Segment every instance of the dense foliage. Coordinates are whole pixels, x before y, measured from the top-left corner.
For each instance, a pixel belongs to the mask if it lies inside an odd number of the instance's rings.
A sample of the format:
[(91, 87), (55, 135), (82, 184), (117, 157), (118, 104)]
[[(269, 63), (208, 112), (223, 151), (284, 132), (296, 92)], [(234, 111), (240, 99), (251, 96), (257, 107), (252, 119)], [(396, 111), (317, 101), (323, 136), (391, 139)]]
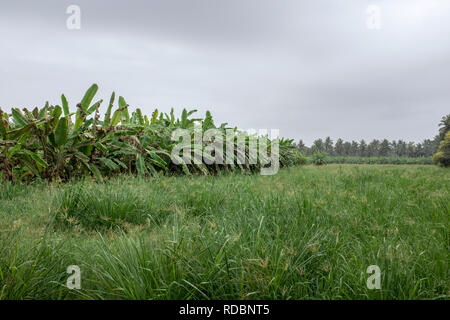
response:
[[(77, 107), (76, 112), (71, 113), (65, 96), (61, 95), (61, 106), (48, 104), (43, 108), (30, 110), (13, 108), (10, 115), (0, 109), (0, 172), (4, 180), (32, 180), (36, 178), (48, 180), (68, 180), (72, 178), (92, 174), (101, 181), (102, 177), (125, 173), (144, 175), (156, 175), (162, 173), (207, 174), (223, 170), (255, 171), (264, 166), (264, 154), (259, 156), (256, 163), (249, 162), (249, 136), (247, 138), (244, 152), (233, 148), (233, 158), (246, 160), (241, 164), (206, 164), (203, 160), (199, 163), (176, 165), (171, 160), (171, 151), (178, 141), (172, 141), (172, 133), (177, 129), (188, 129), (193, 132), (196, 125), (201, 125), (201, 130), (216, 128), (225, 134), (225, 129), (232, 129), (235, 135), (232, 143), (236, 143), (238, 135), (243, 134), (235, 128), (227, 128), (225, 123), (216, 127), (211, 115), (208, 111), (204, 119), (190, 118), (195, 111), (183, 110), (181, 118), (175, 118), (173, 108), (170, 113), (159, 113), (156, 108), (149, 119), (139, 108), (130, 114), (128, 105), (123, 97), (119, 97), (117, 110), (113, 111), (116, 93), (112, 93), (106, 113), (101, 121), (99, 110), (102, 100), (92, 103), (99, 86), (95, 84), (90, 87)], [(279, 144), (280, 167), (304, 163), (306, 159), (293, 145), (292, 140), (280, 139)], [(201, 150), (195, 149), (190, 156), (196, 156), (195, 152), (203, 153), (207, 142), (201, 141)], [(265, 140), (269, 152), (272, 141), (267, 137), (257, 137)], [(226, 144), (222, 155), (226, 158)]]
[(368, 143), (363, 139), (359, 141), (345, 141), (339, 138), (335, 143), (329, 136), (324, 140), (320, 138), (315, 140), (309, 148), (301, 139), (296, 146), (301, 153), (307, 155), (310, 162), (315, 163), (318, 154), (327, 153), (326, 162), (331, 163), (366, 164), (430, 164), (435, 163), (446, 167), (449, 160), (445, 150), (448, 143), (443, 141), (450, 128), (450, 114), (443, 117), (439, 124), (439, 132), (434, 139), (425, 139), (422, 143), (408, 142), (401, 140), (388, 141), (387, 139), (379, 140), (375, 139)]
[(433, 162), (438, 165), (446, 167), (450, 166), (450, 131), (447, 131), (447, 132), (444, 139), (440, 142), (440, 146), (438, 151), (433, 157)]
[[(347, 157), (398, 157), (421, 158), (430, 158), (437, 151), (441, 137), (445, 127), (442, 125), (445, 118), (450, 119), (450, 114), (441, 121), (442, 127), (439, 134), (433, 140), (427, 139), (420, 143), (408, 142), (401, 140), (396, 141), (380, 140), (375, 139), (368, 143), (363, 139), (359, 141), (345, 141), (339, 138), (335, 143), (329, 136), (324, 140), (320, 138), (315, 140), (309, 148), (301, 139), (296, 146), (304, 155), (313, 155), (316, 151), (325, 152), (330, 156)], [(446, 126), (450, 125), (448, 122)]]
[[(0, 190), (0, 299), (283, 299), (449, 299), (449, 211), (450, 171), (434, 166), (390, 166), (328, 165), (284, 168), (272, 176), (232, 174), (212, 176), (168, 177), (149, 181), (129, 175), (111, 178), (104, 183), (96, 183), (90, 179), (49, 186), (36, 182), (29, 185), (5, 183)], [(78, 265), (81, 270), (81, 290), (69, 290), (66, 286), (68, 265)], [(381, 270), (381, 290), (368, 290), (366, 269), (370, 265), (378, 265)]]
[(440, 142), (444, 140), (446, 135), (450, 130), (450, 114), (447, 115), (443, 117), (442, 118), (439, 124), (439, 133), (436, 137), (435, 140), (438, 140), (436, 141)]
[(323, 165), (327, 163), (326, 161), (326, 157), (327, 155), (325, 152), (317, 151), (312, 155), (312, 163), (316, 165)]
[(359, 141), (345, 141), (339, 138), (334, 144), (333, 140), (329, 136), (325, 140), (321, 139), (316, 139), (310, 147), (307, 147), (301, 139), (296, 145), (299, 151), (307, 155), (313, 155), (316, 151), (325, 152), (331, 156), (354, 157), (412, 157), (416, 158), (427, 157), (431, 157), (436, 151), (439, 143), (437, 136), (434, 140), (426, 139), (421, 143), (407, 142), (400, 140), (396, 141), (380, 140), (375, 139), (368, 143), (363, 139)]

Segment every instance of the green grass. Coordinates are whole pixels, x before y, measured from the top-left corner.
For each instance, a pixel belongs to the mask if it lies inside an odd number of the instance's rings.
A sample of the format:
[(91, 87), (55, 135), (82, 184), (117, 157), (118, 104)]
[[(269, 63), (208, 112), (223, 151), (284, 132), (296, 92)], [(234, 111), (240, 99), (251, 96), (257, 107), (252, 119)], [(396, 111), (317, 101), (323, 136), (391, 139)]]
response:
[(434, 164), (430, 157), (414, 157), (416, 158), (408, 157), (358, 157), (348, 156), (350, 157), (344, 156), (340, 157), (336, 156), (328, 156), (326, 160), (328, 164), (329, 163), (348, 164)]
[[(407, 164), (414, 165), (432, 165), (433, 163), (431, 157), (398, 157), (394, 156), (384, 157), (368, 157), (346, 156), (326, 156), (326, 163), (343, 164), (390, 164), (403, 165)], [(312, 163), (312, 157), (310, 157), (309, 162)]]
[[(0, 185), (0, 299), (341, 299), (446, 299), (450, 298), (449, 255), (449, 205), (450, 171), (439, 167), (412, 165), (329, 165), (320, 167), (310, 166), (283, 169), (275, 176), (233, 174), (202, 177), (168, 177), (147, 179), (122, 176), (101, 184), (88, 180), (64, 184)], [(80, 265), (82, 290), (70, 290), (65, 287), (68, 265)], [(366, 286), (368, 265), (378, 265), (382, 270), (381, 290), (369, 290)]]

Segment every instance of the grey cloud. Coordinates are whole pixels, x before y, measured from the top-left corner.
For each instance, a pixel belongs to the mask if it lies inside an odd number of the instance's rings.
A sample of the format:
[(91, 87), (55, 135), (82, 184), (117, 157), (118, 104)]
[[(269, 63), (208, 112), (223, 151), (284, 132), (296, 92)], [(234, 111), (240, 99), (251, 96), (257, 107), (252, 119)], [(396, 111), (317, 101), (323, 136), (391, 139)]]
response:
[[(86, 88), (94, 81), (101, 85), (99, 95), (105, 98), (114, 90), (126, 97), (130, 105), (143, 108), (148, 114), (156, 107), (165, 111), (174, 106), (179, 113), (183, 107), (196, 108), (203, 113), (209, 108), (219, 121), (245, 128), (279, 128), (282, 135), (311, 142), (316, 138), (329, 135), (336, 139), (381, 138), (419, 140), (435, 136), (440, 117), (449, 112), (450, 54), (450, 5), (441, 0), (437, 8), (430, 8), (425, 0), (376, 1), (382, 8), (383, 30), (370, 32), (365, 25), (365, 10), (370, 1), (318, 0), (310, 1), (238, 0), (92, 1), (46, 1), (4, 1), (0, 6), (0, 73), (1, 107), (42, 105), (46, 100), (56, 103), (63, 91), (73, 103), (77, 103)], [(78, 4), (82, 11), (82, 30), (69, 32), (65, 26), (67, 15), (65, 11), (69, 4)], [(424, 8), (420, 20), (410, 7), (413, 2)]]

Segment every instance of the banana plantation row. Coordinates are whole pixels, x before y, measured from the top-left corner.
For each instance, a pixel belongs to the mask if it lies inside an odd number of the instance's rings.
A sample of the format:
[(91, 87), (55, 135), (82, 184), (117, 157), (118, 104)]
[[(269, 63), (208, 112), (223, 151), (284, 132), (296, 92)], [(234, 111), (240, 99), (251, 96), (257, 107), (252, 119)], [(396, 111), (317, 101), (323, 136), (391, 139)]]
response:
[[(223, 132), (230, 130), (225, 123), (216, 128), (211, 114), (207, 112), (204, 119), (190, 117), (197, 111), (182, 110), (181, 118), (176, 118), (172, 109), (170, 114), (154, 111), (150, 118), (137, 109), (130, 114), (128, 106), (123, 96), (118, 98), (118, 107), (113, 111), (116, 93), (112, 93), (105, 115), (101, 120), (99, 110), (102, 100), (92, 103), (98, 87), (95, 83), (87, 91), (73, 114), (64, 95), (61, 96), (61, 105), (49, 105), (31, 110), (13, 108), (10, 115), (0, 109), (0, 173), (2, 180), (23, 181), (31, 181), (37, 179), (64, 181), (90, 174), (101, 180), (105, 177), (125, 173), (141, 175), (178, 174), (209, 174), (224, 170), (257, 171), (266, 165), (260, 158), (255, 162), (249, 160), (249, 138), (247, 137), (245, 150), (240, 153), (233, 151), (233, 158), (245, 159), (234, 164), (210, 164), (197, 162), (176, 164), (171, 161), (171, 151), (178, 142), (172, 140), (172, 133), (178, 129), (188, 129), (194, 131), (195, 124), (200, 124), (203, 131), (214, 127)], [(305, 163), (305, 158), (295, 147), (292, 140), (278, 139), (280, 167)], [(267, 137), (258, 137), (264, 139), (270, 152), (271, 140)], [(203, 141), (201, 148), (206, 148), (208, 141)], [(227, 150), (237, 150), (224, 147), (223, 157)], [(238, 129), (232, 128), (238, 137), (239, 133)], [(237, 143), (237, 138), (230, 142)]]

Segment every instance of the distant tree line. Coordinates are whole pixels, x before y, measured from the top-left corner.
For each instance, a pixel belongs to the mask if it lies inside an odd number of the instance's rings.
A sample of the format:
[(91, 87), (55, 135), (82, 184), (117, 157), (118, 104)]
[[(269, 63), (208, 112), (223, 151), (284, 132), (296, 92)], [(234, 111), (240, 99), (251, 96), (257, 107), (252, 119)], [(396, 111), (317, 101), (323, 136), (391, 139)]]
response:
[(426, 139), (421, 143), (408, 142), (401, 140), (396, 141), (380, 140), (375, 139), (369, 142), (367, 142), (363, 139), (359, 141), (345, 141), (340, 138), (334, 143), (330, 137), (326, 137), (324, 140), (320, 138), (314, 141), (310, 147), (306, 146), (301, 139), (296, 146), (300, 151), (306, 155), (311, 155), (318, 151), (325, 152), (329, 155), (334, 156), (347, 156), (370, 157), (387, 157), (391, 156), (396, 157), (431, 157), (437, 150), (439, 143), (435, 140)]
[(317, 152), (324, 152), (331, 156), (344, 156), (367, 157), (432, 157), (438, 150), (441, 141), (444, 140), (445, 134), (450, 130), (450, 114), (443, 117), (439, 125), (440, 126), (439, 133), (434, 139), (426, 139), (419, 143), (416, 143), (411, 141), (407, 142), (402, 140), (398, 140), (390, 141), (386, 139), (381, 140), (375, 139), (367, 143), (364, 139), (357, 141), (345, 141), (340, 138), (334, 142), (329, 136), (324, 139), (320, 138), (314, 141), (310, 148), (301, 140), (295, 145), (304, 155), (311, 155)]

